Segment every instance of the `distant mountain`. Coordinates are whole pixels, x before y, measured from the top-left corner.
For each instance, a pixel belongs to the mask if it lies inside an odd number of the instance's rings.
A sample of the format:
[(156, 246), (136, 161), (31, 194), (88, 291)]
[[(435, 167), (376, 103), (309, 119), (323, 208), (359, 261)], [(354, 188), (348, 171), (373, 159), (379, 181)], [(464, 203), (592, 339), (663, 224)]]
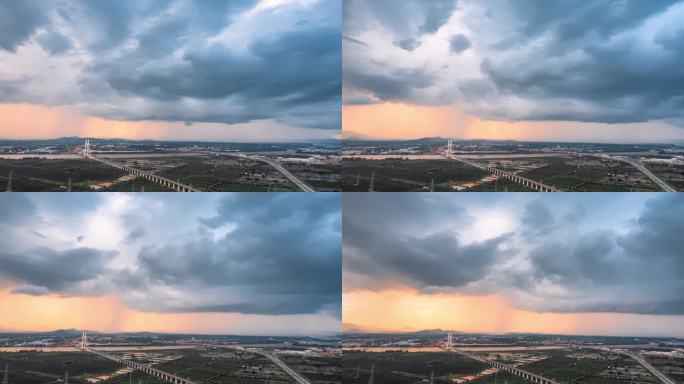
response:
[(369, 136), (346, 130), (343, 130), (341, 136), (342, 136), (342, 140), (349, 141), (373, 141), (378, 140)]

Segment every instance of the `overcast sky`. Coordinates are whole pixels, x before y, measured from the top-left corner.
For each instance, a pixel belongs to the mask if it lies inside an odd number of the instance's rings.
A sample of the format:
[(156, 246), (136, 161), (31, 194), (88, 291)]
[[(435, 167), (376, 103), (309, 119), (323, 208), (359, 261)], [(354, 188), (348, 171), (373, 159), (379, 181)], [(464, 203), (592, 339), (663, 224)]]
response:
[[(366, 293), (370, 298), (379, 293), (406, 290), (408, 294), (427, 301), (434, 297), (499, 297), (502, 301), (495, 305), (470, 308), (469, 312), (488, 312), (490, 317), (496, 317), (501, 306), (538, 314), (553, 313), (574, 316), (573, 333), (596, 333), (594, 325), (579, 315), (595, 313), (608, 314), (613, 328), (605, 332), (636, 335), (658, 334), (684, 336), (684, 224), (684, 197), (676, 194), (643, 194), (520, 194), (514, 195), (479, 194), (457, 195), (400, 194), (344, 195), (343, 262), (345, 297), (345, 309), (357, 307)], [(388, 315), (366, 325), (391, 328), (393, 323)], [(555, 331), (553, 322), (547, 321), (528, 331)], [(519, 330), (505, 322), (490, 330), (502, 332)], [(444, 308), (450, 318), (469, 315)], [(431, 316), (434, 323), (443, 324), (438, 316)]]
[[(346, 109), (373, 115), (383, 103), (429, 106), (437, 113), (444, 108), (453, 111), (450, 131), (455, 135), (477, 136), (466, 129), (478, 122), (472, 119), (522, 123), (507, 127), (515, 139), (519, 129), (528, 130), (531, 138), (595, 138), (606, 141), (600, 133), (592, 135), (592, 131), (609, 131), (617, 142), (623, 133), (633, 141), (684, 141), (684, 70), (680, 63), (684, 60), (684, 24), (684, 2), (675, 0), (591, 0), (580, 2), (569, 0), (548, 1), (528, 0), (515, 1), (497, 0), (375, 1), (349, 0), (344, 2), (343, 74)], [(404, 135), (448, 134), (449, 127), (435, 126), (428, 121)], [(354, 119), (344, 129), (372, 135), (371, 128)], [(377, 136), (383, 136), (386, 125), (372, 119)], [(559, 126), (558, 121), (574, 122)], [(542, 122), (537, 126), (524, 123)]]
[[(18, 309), (0, 319), (0, 330), (50, 330), (62, 327), (120, 331), (133, 330), (217, 333), (277, 334), (318, 334), (338, 331), (341, 308), (341, 219), (340, 194), (318, 194), (314, 195), (249, 193), (205, 195), (167, 194), (3, 194), (0, 199), (3, 209), (0, 215), (0, 295), (4, 302)], [(95, 300), (95, 305), (82, 316), (79, 311), (84, 302), (77, 299)], [(69, 316), (58, 316), (66, 308), (74, 309)]]
[[(21, 123), (32, 114), (56, 112), (38, 108), (42, 106), (56, 107), (85, 120), (89, 117), (99, 118), (99, 136), (108, 136), (113, 127), (105, 121), (127, 121), (128, 131), (120, 129), (122, 135), (169, 138), (268, 140), (269, 135), (280, 141), (289, 136), (293, 140), (334, 136), (341, 127), (341, 5), (339, 0), (128, 0), (105, 1), (72, 0), (0, 1), (0, 103), (17, 107), (24, 102), (37, 108), (23, 114), (17, 109), (10, 117), (0, 118), (0, 137), (30, 137), (78, 134), (94, 123), (68, 120), (45, 132), (43, 127), (24, 127)], [(165, 131), (154, 122), (164, 122)]]

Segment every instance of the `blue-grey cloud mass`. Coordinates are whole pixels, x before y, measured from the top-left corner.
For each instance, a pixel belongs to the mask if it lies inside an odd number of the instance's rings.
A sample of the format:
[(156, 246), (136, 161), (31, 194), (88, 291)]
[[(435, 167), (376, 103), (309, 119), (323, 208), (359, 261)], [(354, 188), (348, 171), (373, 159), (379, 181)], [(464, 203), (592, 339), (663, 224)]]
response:
[(639, 194), (642, 196), (572, 194), (506, 197), (485, 194), (464, 196), (460, 195), (415, 196), (409, 205), (400, 194), (377, 194), (366, 196), (344, 195), (343, 242), (345, 290), (379, 289), (406, 286), (425, 292), (460, 292), (475, 295), (497, 293), (510, 298), (516, 307), (538, 311), (569, 312), (609, 312), (663, 315), (684, 315), (684, 197), (677, 195)]
[(153, 120), (236, 124), (270, 119), (290, 127), (324, 129), (341, 129), (341, 0), (302, 0), (284, 1), (262, 0), (146, 0), (92, 1), (83, 0), (25, 1), (1, 0), (0, 5), (0, 103), (26, 103), (77, 108), (84, 113), (115, 120)]
[(678, 0), (591, 0), (579, 2), (570, 0), (546, 1), (531, 0), (513, 1), (500, 0), (427, 2), (416, 0), (391, 3), (351, 0), (344, 2), (344, 88), (350, 104), (359, 104), (359, 95), (370, 95), (367, 100), (397, 101), (425, 105), (444, 105), (457, 103), (470, 113), (486, 119), (505, 120), (560, 120), (607, 123), (628, 123), (658, 120), (682, 126), (684, 119), (684, 44), (684, 1)]
[[(289, 315), (314, 314), (336, 318), (341, 315), (341, 202), (340, 194), (319, 194), (308, 196), (293, 194), (235, 194), (210, 196), (171, 195), (155, 194), (151, 196), (116, 194), (102, 197), (85, 194), (50, 196), (7, 194), (0, 196), (3, 223), (0, 227), (0, 288), (11, 286), (13, 294), (73, 296), (114, 295), (137, 310), (163, 313), (202, 312), (219, 312), (264, 315)], [(42, 237), (31, 234), (38, 230)]]

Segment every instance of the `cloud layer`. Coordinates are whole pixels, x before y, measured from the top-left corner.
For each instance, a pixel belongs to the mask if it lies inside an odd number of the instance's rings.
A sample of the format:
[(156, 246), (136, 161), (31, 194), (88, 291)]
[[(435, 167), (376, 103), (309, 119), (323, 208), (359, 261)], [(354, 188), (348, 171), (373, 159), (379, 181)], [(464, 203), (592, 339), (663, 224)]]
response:
[(622, 123), (660, 120), (682, 124), (684, 100), (680, 85), (684, 82), (684, 71), (679, 63), (684, 59), (682, 45), (684, 29), (680, 21), (684, 15), (684, 2), (677, 0), (636, 1), (632, 0), (616, 1), (590, 0), (580, 3), (568, 0), (548, 2), (530, 0), (511, 2), (501, 0), (424, 2), (407, 1), (382, 9), (363, 1), (351, 0), (344, 2), (344, 81), (345, 103), (352, 104), (392, 101), (426, 105), (446, 105), (457, 103), (467, 112), (490, 120), (561, 120), (608, 123)]
[(65, 296), (90, 296), (115, 295), (131, 307), (140, 311), (165, 313), (194, 312), (218, 312), (265, 315), (288, 315), (311, 314), (339, 317), (341, 309), (341, 228), (340, 195), (322, 194), (312, 197), (294, 194), (229, 194), (213, 197), (158, 196), (152, 197), (114, 195), (104, 197), (77, 196), (51, 197), (8, 195), (1, 198), (2, 206), (21, 206), (22, 216), (7, 210), (3, 215), (6, 220), (0, 233), (2, 244), (12, 244), (0, 251), (0, 287), (9, 286), (14, 294)]
[(234, 124), (268, 120), (295, 127), (340, 129), (341, 49), (341, 13), (339, 0), (299, 0), (295, 1), (251, 0), (217, 1), (157, 0), (101, 2), (56, 0), (48, 2), (30, 0), (0, 3), (0, 103), (27, 103), (78, 108), (82, 112), (107, 119), (179, 121)]
[[(385, 194), (368, 197), (345, 196), (343, 257), (345, 290), (382, 289), (407, 286), (426, 293), (447, 292), (479, 295), (497, 293), (509, 298), (517, 308), (556, 312), (609, 312), (674, 315), (684, 315), (684, 263), (682, 233), (684, 229), (684, 198), (674, 195), (647, 195), (637, 197), (603, 196), (580, 197), (576, 195), (504, 198), (493, 196), (461, 196), (457, 199), (445, 195), (426, 197), (416, 195), (412, 204), (407, 205), (402, 197)], [(385, 221), (386, 216), (394, 217), (399, 211), (405, 220)]]

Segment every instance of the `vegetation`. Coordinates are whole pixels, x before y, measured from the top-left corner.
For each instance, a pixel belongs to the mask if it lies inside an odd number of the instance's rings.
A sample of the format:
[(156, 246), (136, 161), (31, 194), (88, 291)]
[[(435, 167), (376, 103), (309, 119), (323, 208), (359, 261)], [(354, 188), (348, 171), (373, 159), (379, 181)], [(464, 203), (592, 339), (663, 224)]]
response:
[(429, 379), (430, 375), (434, 373), (435, 383), (450, 383), (450, 376), (476, 374), (487, 368), (484, 364), (455, 353), (439, 352), (384, 352), (380, 353), (362, 352), (344, 352), (342, 376), (344, 384), (363, 384), (368, 383), (371, 367), (375, 364), (375, 379), (377, 383), (411, 384), (418, 383)]

